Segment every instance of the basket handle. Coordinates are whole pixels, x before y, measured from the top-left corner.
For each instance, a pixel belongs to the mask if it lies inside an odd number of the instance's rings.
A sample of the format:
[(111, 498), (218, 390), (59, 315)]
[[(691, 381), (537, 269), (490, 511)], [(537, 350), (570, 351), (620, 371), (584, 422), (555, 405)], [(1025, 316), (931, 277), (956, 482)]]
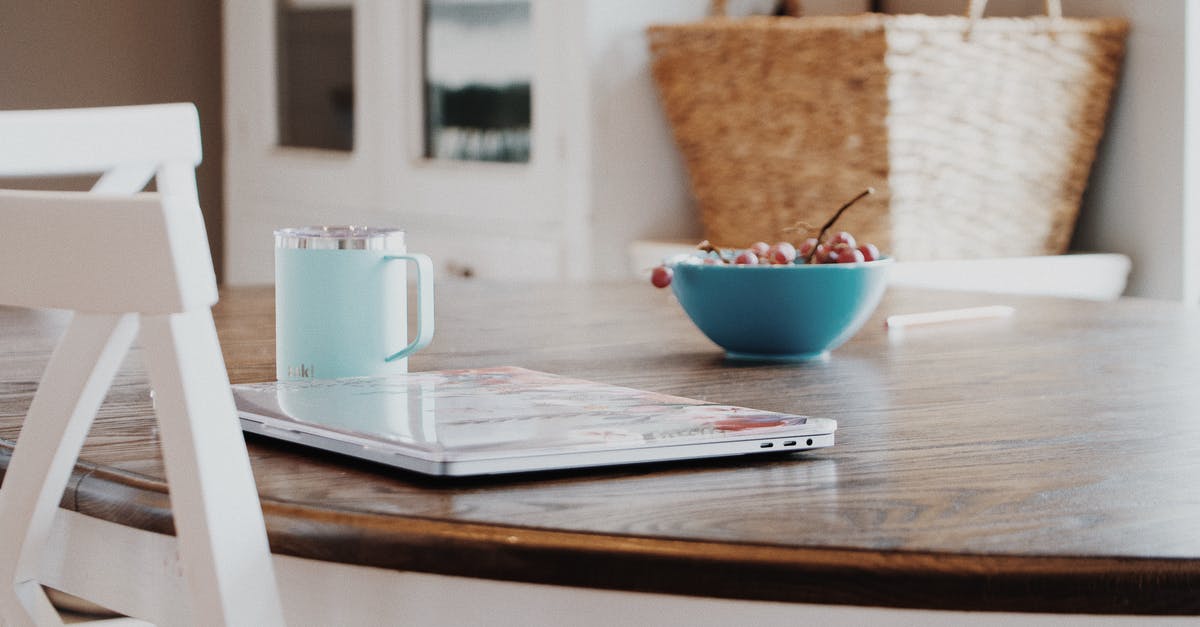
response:
[[(988, 0), (969, 0), (966, 15), (973, 23), (977, 20), (983, 17)], [(1055, 20), (1062, 18), (1062, 13), (1061, 0), (1044, 0), (1044, 6), (1046, 15)], [(717, 1), (718, 0), (714, 0), (714, 5)]]
[[(782, 4), (786, 15), (794, 17), (800, 16), (803, 12), (801, 0), (783, 0)], [(710, 15), (714, 16), (723, 17), (727, 16), (727, 0), (710, 0)]]
[[(987, 0), (968, 0), (966, 16), (969, 20), (968, 25), (962, 36), (964, 41), (969, 40), (976, 24), (984, 16)], [(1044, 6), (1046, 14), (1051, 20), (1050, 36), (1054, 38), (1058, 23), (1062, 20), (1062, 15), (1061, 0), (1044, 0)]]

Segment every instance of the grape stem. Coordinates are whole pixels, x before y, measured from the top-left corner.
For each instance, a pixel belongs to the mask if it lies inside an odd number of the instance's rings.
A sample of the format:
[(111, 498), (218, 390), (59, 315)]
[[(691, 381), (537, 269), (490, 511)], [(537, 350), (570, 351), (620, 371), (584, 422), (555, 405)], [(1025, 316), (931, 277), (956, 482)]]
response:
[(723, 264), (729, 264), (728, 260), (724, 256), (721, 251), (714, 246), (706, 239), (699, 243), (697, 247), (700, 250), (707, 253), (716, 253), (718, 257)]
[[(818, 245), (822, 242), (826, 233), (848, 208), (867, 196), (875, 192), (874, 188), (869, 187), (841, 206), (821, 228), (816, 238)], [(805, 263), (810, 263), (816, 252), (818, 246), (814, 245), (805, 258)]]

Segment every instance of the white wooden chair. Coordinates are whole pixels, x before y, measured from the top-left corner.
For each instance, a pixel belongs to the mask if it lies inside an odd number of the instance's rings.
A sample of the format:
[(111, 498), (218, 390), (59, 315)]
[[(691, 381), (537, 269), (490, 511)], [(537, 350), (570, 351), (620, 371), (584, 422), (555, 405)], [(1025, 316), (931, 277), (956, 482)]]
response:
[[(53, 581), (68, 592), (128, 615), (159, 622), (189, 622), (200, 625), (270, 625), (284, 622), (263, 519), (210, 310), (217, 299), (217, 288), (196, 191), (194, 169), (201, 157), (198, 114), (190, 103), (92, 109), (0, 112), (0, 176), (57, 176), (103, 172), (91, 192), (0, 191), (0, 305), (72, 310), (71, 322), (49, 362), (25, 420), (0, 491), (0, 625), (62, 624), (41, 585)], [(108, 547), (75, 554), (63, 547), (86, 535), (88, 517), (57, 508), (96, 411), (139, 327), (157, 415), (175, 522), (178, 564), (163, 564), (164, 557)], [(148, 599), (110, 580), (178, 578), (179, 599)], [(106, 550), (123, 565), (96, 563)], [(140, 192), (153, 177), (158, 193)]]

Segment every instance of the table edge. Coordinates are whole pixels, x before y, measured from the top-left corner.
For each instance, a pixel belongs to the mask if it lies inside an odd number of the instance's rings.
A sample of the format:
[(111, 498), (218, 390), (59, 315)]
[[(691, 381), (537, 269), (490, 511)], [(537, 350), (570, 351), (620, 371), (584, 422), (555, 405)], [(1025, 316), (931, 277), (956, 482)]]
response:
[[(512, 525), (446, 521), (423, 517), (386, 515), (322, 508), (264, 498), (262, 504), (273, 553), (378, 568), (508, 581), (732, 599), (937, 610), (1146, 615), (1200, 615), (1200, 559), (1099, 556), (1053, 556), (973, 554), (830, 547), (792, 547), (566, 531)], [(61, 506), (94, 517), (151, 532), (174, 534), (166, 484), (140, 475), (80, 462)], [(9, 460), (11, 444), (0, 442), (0, 477)]]

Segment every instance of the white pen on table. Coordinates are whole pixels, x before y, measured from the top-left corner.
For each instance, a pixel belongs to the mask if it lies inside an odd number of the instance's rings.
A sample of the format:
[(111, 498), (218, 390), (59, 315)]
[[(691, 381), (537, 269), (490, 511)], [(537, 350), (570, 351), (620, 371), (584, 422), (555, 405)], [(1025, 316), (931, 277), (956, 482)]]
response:
[(1010, 316), (1015, 312), (1015, 308), (1010, 306), (997, 305), (916, 313), (891, 315), (886, 318), (885, 326), (889, 328), (898, 328), (919, 325), (971, 320), (1006, 317)]

